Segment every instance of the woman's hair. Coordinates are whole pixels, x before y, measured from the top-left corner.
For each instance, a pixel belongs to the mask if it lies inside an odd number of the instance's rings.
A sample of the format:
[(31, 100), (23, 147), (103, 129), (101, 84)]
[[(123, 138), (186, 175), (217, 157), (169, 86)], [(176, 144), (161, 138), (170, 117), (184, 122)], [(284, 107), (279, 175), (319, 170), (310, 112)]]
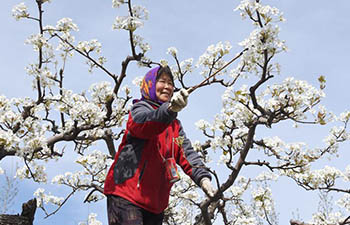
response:
[(170, 68), (168, 67), (170, 66), (160, 66), (160, 67), (157, 72), (156, 80), (158, 80), (160, 76), (164, 73), (168, 75), (170, 76), (168, 77), (170, 77), (173, 84), (174, 84), (174, 80), (173, 75)]

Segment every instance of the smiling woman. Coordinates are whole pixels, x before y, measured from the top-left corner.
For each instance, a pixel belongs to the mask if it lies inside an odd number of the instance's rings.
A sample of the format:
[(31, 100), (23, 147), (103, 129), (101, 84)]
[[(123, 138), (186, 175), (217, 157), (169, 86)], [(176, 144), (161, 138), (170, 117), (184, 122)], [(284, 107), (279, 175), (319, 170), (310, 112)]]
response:
[[(238, 8), (239, 1), (185, 1), (135, 1), (130, 0), (88, 1), (52, 0), (48, 1), (0, 0), (1, 45), (0, 58), (0, 167), (7, 172), (18, 162), (17, 179), (27, 179), (19, 183), (15, 209), (8, 213), (19, 213), (21, 204), (36, 195), (39, 204), (34, 223), (38, 225), (60, 224), (79, 225), (107, 224), (106, 201), (101, 192), (107, 172), (113, 161), (114, 145), (120, 145), (131, 104), (129, 100), (139, 96), (140, 86), (131, 84), (135, 76), (146, 73), (153, 64), (142, 67), (129, 59), (137, 56), (157, 62), (168, 61), (177, 86), (190, 87), (219, 68), (236, 53), (247, 47), (243, 60), (237, 61), (215, 78), (216, 83), (192, 93), (189, 106), (181, 110), (185, 104), (172, 110), (181, 111), (182, 123), (190, 140), (197, 140), (194, 145), (212, 171), (218, 174), (217, 187), (228, 188), (212, 216), (218, 220), (214, 224), (234, 224), (287, 224), (293, 217), (292, 212), (298, 209), (298, 219), (313, 224), (320, 224), (314, 218), (320, 219), (330, 211), (317, 212), (318, 191), (303, 191), (327, 187), (341, 174), (347, 186), (350, 179), (348, 161), (341, 150), (350, 135), (341, 127), (334, 128), (328, 137), (328, 128), (341, 123), (348, 124), (350, 112), (338, 118), (338, 124), (314, 126), (297, 123), (307, 115), (303, 113), (321, 99), (313, 87), (318, 87), (317, 77), (323, 74), (328, 82), (321, 85), (327, 97), (323, 103), (336, 114), (340, 114), (349, 104), (348, 88), (350, 81), (348, 74), (350, 39), (349, 0), (327, 1), (304, 1), (243, 0)], [(199, 208), (210, 202), (193, 181), (184, 175), (173, 187), (166, 215), (167, 224), (195, 224), (195, 218), (201, 218), (208, 207)], [(157, 176), (148, 172), (153, 163), (145, 160), (136, 165), (139, 155), (128, 152), (133, 146), (126, 145), (118, 166), (123, 172), (112, 179), (122, 181), (135, 171), (135, 186), (141, 189), (148, 183), (145, 178)], [(186, 98), (186, 92), (171, 93), (171, 81), (160, 73), (159, 88), (155, 90), (156, 104), (166, 106), (173, 97)], [(344, 221), (349, 215), (349, 194), (345, 192), (340, 204), (328, 218), (337, 218), (331, 224)], [(315, 158), (325, 136), (324, 146), (331, 145), (332, 154), (323, 154), (333, 160), (324, 163), (338, 168), (324, 167), (316, 161), (304, 167), (305, 163)], [(231, 183), (228, 176), (234, 169), (244, 144), (251, 151), (235, 181)], [(321, 107), (312, 109), (308, 115), (311, 123), (328, 123), (326, 109)], [(256, 121), (260, 123), (253, 142), (246, 141), (248, 127)], [(133, 115), (137, 120), (138, 107), (152, 110), (144, 100), (135, 103)], [(167, 143), (169, 147), (188, 144), (179, 138)], [(270, 80), (256, 90), (254, 84), (263, 76)], [(273, 179), (257, 174), (273, 170)], [(278, 54), (284, 44), (291, 50), (286, 53)], [(292, 174), (295, 169), (303, 167), (305, 174)], [(276, 124), (284, 116), (294, 119)], [(226, 88), (220, 85), (227, 85), (237, 78), (236, 84)], [(0, 175), (0, 184), (5, 183), (5, 174)], [(278, 23), (284, 17), (278, 12), (284, 12), (286, 23)], [(284, 79), (284, 75), (293, 76), (294, 80)], [(123, 161), (135, 167), (123, 167)], [(97, 203), (83, 205), (84, 200)], [(345, 139), (341, 146), (337, 137)], [(332, 153), (341, 156), (335, 161)], [(38, 10), (37, 3), (42, 4), (42, 11)], [(246, 21), (239, 20), (240, 12)], [(121, 79), (126, 78), (116, 86), (115, 82)], [(298, 125), (298, 130), (292, 128), (292, 124)], [(197, 130), (193, 124), (199, 120)], [(327, 186), (319, 186), (323, 180)], [(146, 7), (134, 5), (129, 3), (141, 4)], [(308, 105), (300, 109), (302, 103)], [(305, 186), (300, 188), (295, 182)], [(174, 165), (168, 161), (165, 165)]]
[[(204, 191), (212, 197), (214, 192), (209, 181), (211, 177), (200, 158), (199, 154), (193, 150), (190, 140), (186, 136), (180, 122), (177, 118), (178, 113), (187, 105), (187, 90), (181, 90), (172, 97), (174, 86), (172, 75), (169, 67), (156, 67), (148, 72), (144, 77), (141, 88), (142, 99), (134, 100), (122, 141), (120, 145), (113, 164), (110, 168), (105, 183), (104, 192), (107, 196), (108, 221), (110, 225), (122, 225), (133, 224), (137, 225), (148, 224), (162, 224), (165, 210), (168, 205), (171, 188), (175, 182), (180, 180), (177, 165), (181, 166), (183, 170), (197, 185), (202, 187)], [(177, 141), (181, 138), (183, 142)]]
[(173, 94), (174, 88), (173, 76), (168, 72), (172, 73), (171, 72), (169, 68), (169, 72), (159, 70), (158, 73), (159, 75), (157, 76), (156, 89), (156, 95), (158, 99), (162, 102), (166, 102), (169, 101)]

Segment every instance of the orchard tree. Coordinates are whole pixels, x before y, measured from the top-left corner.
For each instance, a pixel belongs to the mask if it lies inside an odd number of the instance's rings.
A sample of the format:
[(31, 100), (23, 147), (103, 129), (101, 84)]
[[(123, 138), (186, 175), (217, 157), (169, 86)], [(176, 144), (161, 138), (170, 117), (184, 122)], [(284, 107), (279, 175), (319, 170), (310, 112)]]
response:
[[(95, 39), (87, 40), (76, 40), (74, 34), (80, 30), (71, 18), (60, 18), (55, 25), (46, 25), (44, 9), (51, 0), (35, 0), (32, 4), (36, 4), (37, 11), (30, 11), (24, 3), (15, 6), (12, 13), (16, 20), (28, 20), (37, 25), (37, 29), (25, 42), (33, 47), (37, 60), (26, 66), (26, 73), (32, 77), (36, 98), (10, 98), (0, 95), (0, 160), (9, 157), (18, 157), (23, 165), (16, 171), (16, 177), (42, 184), (49, 182), (70, 190), (68, 196), (55, 196), (40, 187), (34, 194), (38, 208), (44, 211), (47, 217), (57, 213), (68, 204), (71, 197), (80, 190), (86, 192), (85, 202), (104, 201), (103, 185), (107, 170), (111, 164), (125, 127), (125, 121), (132, 98), (131, 89), (125, 78), (129, 77), (133, 79), (132, 85), (140, 85), (140, 78), (130, 74), (128, 69), (136, 64), (141, 67), (151, 67), (157, 65), (170, 65), (176, 78), (177, 88), (188, 88), (191, 93), (200, 89), (204, 91), (211, 85), (224, 92), (221, 99), (222, 107), (221, 112), (205, 120), (200, 118), (195, 124), (203, 132), (203, 139), (192, 144), (199, 153), (213, 176), (212, 182), (217, 190), (214, 198), (208, 198), (185, 174), (172, 190), (169, 206), (165, 212), (165, 224), (211, 224), (215, 222), (233, 225), (279, 224), (271, 184), (285, 178), (292, 180), (295, 185), (309, 191), (319, 191), (322, 202), (309, 222), (291, 219), (289, 224), (340, 224), (350, 224), (350, 190), (346, 187), (350, 180), (350, 165), (345, 172), (329, 166), (316, 170), (312, 166), (324, 158), (337, 156), (339, 144), (350, 139), (347, 127), (350, 117), (349, 110), (336, 116), (321, 105), (326, 81), (324, 76), (319, 76), (319, 86), (315, 87), (303, 80), (298, 80), (292, 77), (283, 77), (274, 82), (274, 78), (282, 76), (281, 66), (276, 59), (277, 55), (287, 50), (285, 42), (279, 38), (279, 23), (284, 22), (283, 13), (259, 0), (243, 0), (234, 10), (251, 23), (251, 33), (239, 43), (240, 51), (233, 52), (230, 42), (219, 42), (208, 47), (195, 63), (192, 58), (183, 60), (176, 47), (169, 47), (167, 52), (173, 59), (155, 61), (147, 56), (151, 47), (138, 33), (138, 29), (143, 26), (148, 17), (147, 9), (130, 1), (113, 0), (112, 4), (122, 16), (116, 17), (112, 28), (128, 33), (130, 52), (120, 63), (120, 71), (113, 71), (106, 66), (107, 58), (102, 55), (102, 44)], [(301, 142), (288, 143), (276, 135), (278, 126), (283, 123), (297, 128), (306, 124), (317, 127), (335, 123), (325, 140), (323, 147), (310, 147)], [(66, 78), (72, 75), (67, 72), (68, 61), (77, 56), (86, 60), (89, 72), (100, 70), (105, 74), (104, 81), (86, 86), (87, 91), (78, 93), (66, 88)], [(70, 162), (81, 166), (81, 170), (48, 177), (44, 167), (54, 161), (60, 161), (63, 156), (72, 150), (80, 156)], [(253, 168), (262, 172), (255, 176), (243, 176), (243, 170)], [(101, 224), (92, 213), (87, 221), (79, 224)], [(336, 201), (331, 202), (327, 194), (342, 193)], [(105, 150), (95, 150), (95, 143), (105, 143)], [(192, 80), (198, 74), (202, 75), (202, 81)], [(51, 212), (47, 209), (50, 204), (56, 207)], [(193, 98), (189, 101), (203, 101)], [(338, 210), (331, 210), (336, 206)]]

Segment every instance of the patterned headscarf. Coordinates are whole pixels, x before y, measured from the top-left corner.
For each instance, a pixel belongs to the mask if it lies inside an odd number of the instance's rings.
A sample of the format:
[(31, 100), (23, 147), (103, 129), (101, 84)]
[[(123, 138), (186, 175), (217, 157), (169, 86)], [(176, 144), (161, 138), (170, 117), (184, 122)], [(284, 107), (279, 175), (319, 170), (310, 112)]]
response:
[(159, 101), (156, 95), (156, 85), (157, 73), (160, 68), (161, 67), (156, 67), (147, 72), (142, 81), (141, 88), (140, 90), (142, 95), (141, 100), (148, 100), (152, 101), (156, 103), (162, 104), (164, 102)]

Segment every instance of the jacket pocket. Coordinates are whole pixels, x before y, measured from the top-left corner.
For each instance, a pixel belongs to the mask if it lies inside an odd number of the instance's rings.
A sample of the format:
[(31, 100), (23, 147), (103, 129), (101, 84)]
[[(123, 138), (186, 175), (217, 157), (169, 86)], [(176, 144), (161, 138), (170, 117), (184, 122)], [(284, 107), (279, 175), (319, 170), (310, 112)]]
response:
[(114, 167), (114, 180), (116, 184), (120, 184), (124, 182), (128, 179), (132, 178), (135, 174), (141, 160), (142, 150), (144, 145), (144, 141), (140, 139), (135, 138), (130, 135), (128, 135), (128, 140), (129, 144), (126, 144), (119, 154), (118, 158)]

